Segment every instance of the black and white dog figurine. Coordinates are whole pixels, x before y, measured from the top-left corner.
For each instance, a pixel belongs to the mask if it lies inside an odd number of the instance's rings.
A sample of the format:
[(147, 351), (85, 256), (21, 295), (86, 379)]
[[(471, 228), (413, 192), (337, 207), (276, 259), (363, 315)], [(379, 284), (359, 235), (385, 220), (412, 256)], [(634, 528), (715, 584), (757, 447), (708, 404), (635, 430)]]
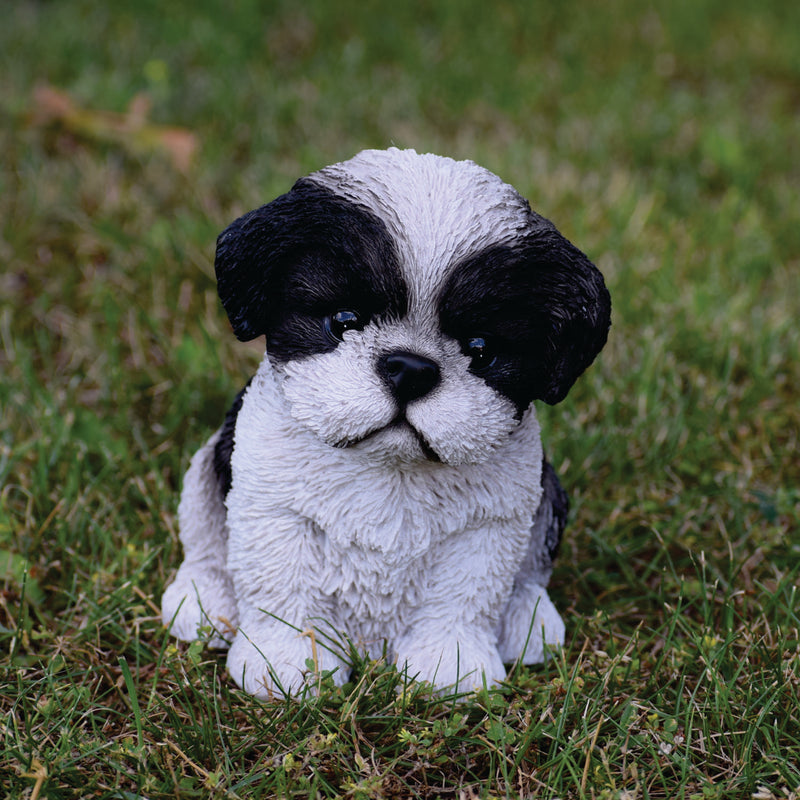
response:
[(413, 676), (463, 690), (504, 679), (506, 662), (540, 663), (546, 645), (561, 645), (565, 628), (545, 589), (566, 516), (567, 499), (543, 453), (533, 400), (557, 404), (604, 346), (610, 323), (610, 299), (599, 270), (509, 185), (475, 163), (393, 149), (365, 152), (299, 180), (288, 193), (234, 221), (218, 238), (216, 262), (219, 295), (238, 339), (266, 336), (266, 356), (219, 429), (196, 454), (187, 473), (178, 512), (185, 559), (163, 599), (162, 616), (179, 639), (195, 639), (211, 626), (214, 644), (230, 647), (227, 664), (232, 677), (252, 694), (299, 690), (310, 660), (344, 683), (350, 668), (307, 631), (328, 624), (374, 656), (386, 652)]

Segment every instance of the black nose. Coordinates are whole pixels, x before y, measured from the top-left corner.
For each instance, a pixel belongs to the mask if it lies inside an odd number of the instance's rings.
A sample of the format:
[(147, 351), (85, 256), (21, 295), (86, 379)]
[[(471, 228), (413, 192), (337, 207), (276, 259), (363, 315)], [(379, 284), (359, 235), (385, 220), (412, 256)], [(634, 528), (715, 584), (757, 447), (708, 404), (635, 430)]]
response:
[(429, 393), (439, 382), (440, 373), (438, 364), (430, 359), (410, 352), (398, 351), (384, 355), (380, 359), (378, 365), (378, 371), (387, 383), (397, 401), (404, 405)]

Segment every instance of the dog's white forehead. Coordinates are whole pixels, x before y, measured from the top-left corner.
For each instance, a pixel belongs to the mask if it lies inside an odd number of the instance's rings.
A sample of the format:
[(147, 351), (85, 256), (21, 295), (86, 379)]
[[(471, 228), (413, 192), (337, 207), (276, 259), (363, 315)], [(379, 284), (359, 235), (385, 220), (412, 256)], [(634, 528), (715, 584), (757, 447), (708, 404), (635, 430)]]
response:
[(528, 204), (513, 187), (488, 170), (470, 161), (459, 161), (431, 154), (418, 155), (415, 151), (392, 148), (388, 150), (366, 150), (347, 161), (332, 165), (312, 174), (309, 178), (347, 200), (367, 208), (385, 223), (395, 242), (405, 279), (409, 287), (413, 306), (432, 298), (452, 266), (492, 245), (509, 244), (520, 238), (531, 225), (531, 212)]

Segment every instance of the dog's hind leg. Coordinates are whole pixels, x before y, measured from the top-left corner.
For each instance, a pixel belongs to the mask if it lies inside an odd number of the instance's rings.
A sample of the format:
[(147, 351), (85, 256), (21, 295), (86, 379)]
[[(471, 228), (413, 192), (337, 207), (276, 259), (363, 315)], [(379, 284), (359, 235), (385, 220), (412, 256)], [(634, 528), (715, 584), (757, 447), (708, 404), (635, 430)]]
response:
[(507, 664), (520, 659), (525, 664), (541, 663), (545, 658), (544, 645), (552, 647), (563, 645), (565, 630), (564, 623), (548, 595), (546, 589), (566, 522), (569, 504), (568, 499), (551, 465), (545, 459), (543, 463), (542, 478), (543, 495), (532, 526), (527, 553), (514, 580), (512, 593), (498, 625), (498, 649), (503, 660)]
[(237, 607), (232, 583), (227, 568), (227, 545), (228, 533), (224, 500), (224, 490), (215, 461), (215, 451), (220, 438), (225, 432), (223, 425), (195, 455), (186, 474), (178, 510), (180, 537), (184, 551), (184, 560), (173, 583), (167, 588), (162, 599), (162, 616), (164, 623), (171, 626), (171, 633), (181, 640), (191, 640), (210, 634), (209, 644), (216, 647), (226, 647), (234, 636), (237, 623)]

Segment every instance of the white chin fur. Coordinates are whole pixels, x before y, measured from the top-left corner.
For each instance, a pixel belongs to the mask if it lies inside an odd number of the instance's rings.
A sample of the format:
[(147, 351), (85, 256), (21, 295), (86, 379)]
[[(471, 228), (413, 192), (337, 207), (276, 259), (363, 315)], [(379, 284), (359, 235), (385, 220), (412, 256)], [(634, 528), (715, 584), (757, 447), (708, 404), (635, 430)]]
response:
[[(420, 336), (408, 323), (379, 324), (371, 323), (363, 331), (348, 333), (336, 350), (291, 361), (276, 367), (276, 376), (293, 418), (330, 446), (347, 448), (383, 463), (414, 463), (431, 459), (432, 453), (442, 462), (451, 465), (481, 463), (502, 445), (518, 423), (513, 404), (468, 371), (469, 360), (462, 355), (458, 344), (439, 335)], [(441, 367), (441, 381), (430, 393), (410, 403), (402, 413), (375, 368), (379, 357), (393, 350), (408, 350), (432, 359)]]

